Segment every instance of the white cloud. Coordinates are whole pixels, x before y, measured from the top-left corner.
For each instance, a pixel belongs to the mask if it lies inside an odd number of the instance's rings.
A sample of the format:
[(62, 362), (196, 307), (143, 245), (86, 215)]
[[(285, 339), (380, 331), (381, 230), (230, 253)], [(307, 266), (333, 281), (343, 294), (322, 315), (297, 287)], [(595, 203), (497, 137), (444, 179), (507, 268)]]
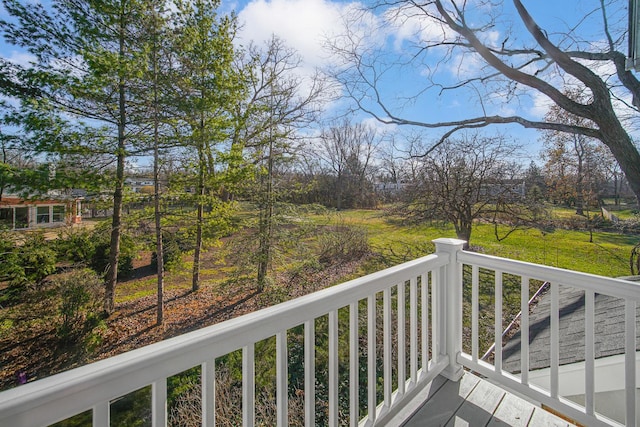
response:
[(242, 28), (239, 35), (244, 44), (253, 41), (258, 44), (270, 39), (274, 34), (286, 42), (288, 46), (296, 50), (301, 56), (306, 66), (314, 67), (326, 64), (329, 59), (323, 48), (323, 44), (326, 39), (340, 33), (341, 29), (343, 12), (347, 10), (351, 4), (337, 3), (326, 0), (253, 0), (244, 7), (238, 16)]
[(538, 91), (531, 91), (532, 101), (532, 105), (529, 111), (532, 116), (537, 119), (542, 119), (546, 115), (550, 108), (554, 103), (550, 98)]
[(376, 119), (372, 117), (366, 117), (360, 121), (366, 127), (373, 130), (378, 135), (382, 135), (386, 133), (392, 133), (396, 130), (398, 126), (394, 124), (391, 125), (383, 123)]

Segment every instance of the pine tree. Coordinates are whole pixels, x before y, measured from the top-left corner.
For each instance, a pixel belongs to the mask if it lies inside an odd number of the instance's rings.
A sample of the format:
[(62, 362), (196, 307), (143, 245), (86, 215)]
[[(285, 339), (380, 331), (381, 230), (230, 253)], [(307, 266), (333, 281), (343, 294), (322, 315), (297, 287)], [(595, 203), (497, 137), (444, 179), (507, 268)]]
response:
[(224, 151), (222, 145), (229, 140), (234, 125), (231, 109), (244, 95), (242, 80), (234, 65), (236, 54), (233, 43), (236, 31), (236, 16), (219, 16), (217, 10), (220, 4), (219, 0), (197, 0), (193, 2), (177, 1), (175, 17), (176, 33), (176, 48), (180, 53), (175, 74), (175, 84), (178, 98), (183, 100), (177, 104), (178, 119), (187, 129), (187, 136), (184, 142), (186, 148), (195, 152), (195, 167), (196, 173), (195, 188), (197, 213), (192, 286), (193, 292), (200, 288), (200, 267), (203, 244), (203, 230), (205, 219), (205, 208), (211, 208), (224, 179), (217, 176), (220, 169), (218, 154)]
[(113, 312), (118, 268), (122, 219), (123, 193), (126, 158), (133, 152), (140, 133), (134, 120), (137, 106), (131, 96), (133, 90), (138, 84), (144, 68), (143, 53), (140, 47), (142, 9), (138, 0), (54, 0), (49, 7), (41, 3), (25, 5), (16, 0), (3, 0), (3, 4), (11, 19), (0, 22), (0, 27), (7, 41), (26, 49), (37, 58), (35, 64), (21, 73), (24, 87), (37, 87), (36, 97), (23, 98), (23, 104), (42, 114), (53, 115), (61, 113), (73, 123), (85, 120), (85, 127), (94, 128), (81, 139), (72, 139), (65, 148), (60, 146), (60, 139), (51, 134), (40, 149), (49, 152), (68, 151), (110, 153), (115, 164), (115, 177), (113, 187), (113, 209), (109, 263), (105, 279), (105, 313)]

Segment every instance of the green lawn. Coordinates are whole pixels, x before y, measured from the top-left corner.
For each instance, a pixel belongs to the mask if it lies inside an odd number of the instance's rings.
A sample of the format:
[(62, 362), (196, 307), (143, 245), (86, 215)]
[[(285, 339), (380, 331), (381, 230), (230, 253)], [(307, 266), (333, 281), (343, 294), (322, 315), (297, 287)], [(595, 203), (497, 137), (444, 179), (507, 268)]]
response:
[[(471, 238), (471, 244), (474, 249), (487, 254), (607, 276), (623, 276), (629, 274), (629, 257), (631, 249), (640, 241), (640, 236), (605, 232), (593, 232), (593, 243), (589, 243), (589, 233), (582, 231), (560, 230), (545, 232), (535, 229), (518, 230), (502, 241), (497, 241), (491, 224), (475, 224)], [(381, 210), (355, 210), (333, 213), (327, 221), (364, 227), (368, 230), (370, 243), (373, 249), (388, 259), (390, 263), (406, 261), (433, 252), (432, 240), (441, 237), (456, 237), (453, 226), (441, 224), (406, 225), (398, 218), (388, 216)], [(315, 221), (321, 220), (316, 216)]]

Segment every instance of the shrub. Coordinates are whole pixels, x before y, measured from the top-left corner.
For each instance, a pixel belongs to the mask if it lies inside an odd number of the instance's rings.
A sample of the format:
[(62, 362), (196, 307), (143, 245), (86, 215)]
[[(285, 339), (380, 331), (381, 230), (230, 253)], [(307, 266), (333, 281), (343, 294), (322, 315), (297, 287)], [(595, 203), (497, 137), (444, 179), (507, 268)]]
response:
[(59, 234), (56, 243), (55, 249), (60, 260), (67, 260), (76, 263), (84, 263), (86, 266), (90, 264), (95, 252), (95, 242), (90, 231), (85, 229), (69, 228)]
[(323, 233), (319, 238), (319, 261), (323, 264), (329, 264), (361, 258), (370, 252), (367, 233), (365, 229), (360, 227), (347, 226), (341, 225), (330, 231)]
[(13, 282), (17, 279), (24, 278), (24, 270), (20, 264), (17, 248), (15, 242), (5, 233), (0, 233), (0, 282), (8, 281), (9, 282)]
[[(165, 271), (170, 270), (181, 262), (183, 250), (181, 248), (180, 242), (176, 235), (166, 232), (163, 235), (163, 266)], [(151, 257), (151, 265), (155, 270), (157, 267), (157, 252), (154, 250)]]
[(79, 269), (58, 275), (52, 280), (52, 284), (57, 290), (59, 297), (58, 313), (60, 317), (60, 321), (57, 327), (57, 336), (64, 343), (68, 343), (78, 338), (86, 337), (101, 321), (101, 312), (104, 293), (102, 280), (96, 273), (88, 269)]
[[(110, 235), (102, 230), (97, 230), (91, 235), (95, 243), (95, 248), (90, 265), (93, 270), (99, 274), (105, 274), (109, 263), (110, 245)], [(130, 236), (123, 233), (120, 239), (120, 252), (118, 260), (118, 277), (125, 277), (133, 271), (133, 260), (136, 255), (137, 248), (134, 239)]]
[(42, 233), (36, 233), (28, 236), (22, 246), (18, 248), (18, 261), (24, 272), (24, 280), (28, 283), (39, 284), (50, 274), (54, 273), (56, 269), (56, 253), (46, 241)]

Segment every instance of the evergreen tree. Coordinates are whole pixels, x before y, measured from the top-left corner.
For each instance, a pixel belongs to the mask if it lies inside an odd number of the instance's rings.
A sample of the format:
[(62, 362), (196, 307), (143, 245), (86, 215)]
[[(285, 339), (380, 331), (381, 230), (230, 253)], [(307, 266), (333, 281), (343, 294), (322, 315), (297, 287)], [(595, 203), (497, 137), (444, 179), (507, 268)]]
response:
[(225, 177), (216, 176), (221, 169), (220, 163), (225, 143), (229, 140), (234, 124), (231, 109), (244, 95), (242, 80), (234, 65), (236, 54), (233, 43), (236, 31), (236, 16), (219, 16), (217, 10), (220, 4), (220, 0), (196, 0), (192, 2), (177, 1), (174, 21), (177, 35), (175, 48), (180, 54), (174, 76), (177, 96), (181, 100), (177, 105), (177, 117), (186, 129), (185, 147), (195, 153), (195, 169), (196, 173), (195, 188), (197, 212), (192, 288), (195, 292), (200, 286), (200, 268), (206, 208), (212, 209)]
[(164, 0), (147, 0), (143, 5), (146, 10), (145, 14), (147, 18), (144, 23), (147, 36), (146, 40), (147, 64), (144, 81), (146, 86), (140, 95), (146, 100), (146, 106), (145, 117), (150, 126), (150, 146), (153, 156), (153, 178), (154, 186), (153, 190), (155, 235), (155, 246), (157, 277), (157, 324), (162, 325), (164, 318), (164, 255), (161, 198), (160, 174), (161, 166), (161, 153), (167, 146), (167, 134), (164, 130), (170, 122), (169, 113), (171, 101), (170, 78), (173, 38), (168, 26), (168, 21)]
[[(105, 280), (105, 313), (113, 312), (120, 246), (124, 181), (126, 159), (134, 150), (139, 135), (137, 125), (134, 121), (137, 106), (132, 98), (132, 91), (138, 83), (144, 66), (143, 55), (140, 46), (142, 10), (139, 0), (55, 0), (50, 4), (23, 4), (16, 0), (3, 0), (3, 4), (11, 19), (0, 22), (0, 26), (7, 42), (26, 48), (37, 59), (30, 68), (21, 70), (22, 87), (38, 87), (35, 97), (23, 97), (23, 107), (29, 107), (35, 113), (26, 116), (29, 129), (38, 131), (42, 138), (39, 149), (48, 152), (94, 152), (111, 155), (115, 165), (115, 176), (113, 182), (113, 211), (108, 269)], [(60, 124), (60, 117), (69, 118), (75, 127), (83, 119), (86, 123), (81, 137), (63, 138), (65, 126)], [(52, 121), (59, 125), (50, 129), (38, 117), (54, 117), (60, 113), (65, 113)]]

